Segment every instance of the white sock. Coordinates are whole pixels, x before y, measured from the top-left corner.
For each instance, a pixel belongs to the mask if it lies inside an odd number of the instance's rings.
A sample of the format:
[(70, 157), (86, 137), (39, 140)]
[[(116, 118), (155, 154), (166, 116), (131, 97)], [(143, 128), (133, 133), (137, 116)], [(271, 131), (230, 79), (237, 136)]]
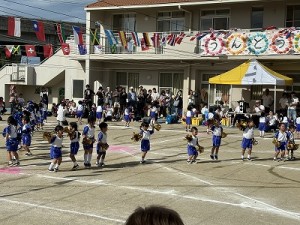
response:
[(84, 154), (84, 163), (87, 163), (87, 158), (88, 154)]
[(90, 163), (92, 158), (92, 154), (88, 154), (87, 156), (87, 160), (89, 164)]
[(264, 136), (264, 131), (262, 131), (262, 136)]
[(103, 162), (104, 164), (104, 159), (102, 157), (100, 160), (101, 165)]
[(55, 166), (55, 169), (58, 169), (59, 167), (59, 165), (57, 163)]
[(241, 155), (241, 158), (244, 159), (244, 155)]
[(251, 155), (248, 154), (248, 158), (251, 158)]
[(49, 167), (49, 170), (52, 170), (54, 166), (54, 163), (52, 161)]

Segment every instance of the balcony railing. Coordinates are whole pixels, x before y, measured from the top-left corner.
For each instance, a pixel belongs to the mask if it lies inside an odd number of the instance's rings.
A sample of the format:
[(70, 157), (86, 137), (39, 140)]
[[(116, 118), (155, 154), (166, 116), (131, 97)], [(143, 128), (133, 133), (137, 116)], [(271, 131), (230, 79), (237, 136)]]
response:
[[(143, 50), (140, 45), (135, 47), (131, 33), (127, 33), (127, 46), (122, 46), (120, 39), (118, 34), (115, 34), (118, 44), (114, 46), (110, 46), (106, 36), (102, 35), (100, 41), (100, 45), (91, 46), (89, 53), (94, 55), (113, 54), (159, 54), (185, 56), (191, 56), (197, 54), (201, 56), (219, 56), (230, 55), (234, 56), (239, 55), (291, 55), (300, 54), (300, 29), (292, 28), (279, 28), (281, 29), (259, 30), (228, 30), (200, 32), (185, 32), (181, 43), (177, 43), (174, 45), (170, 45), (168, 40), (163, 43), (161, 41), (159, 47), (154, 47), (151, 38), (155, 33), (148, 33), (149, 39), (151, 45), (148, 50)], [(71, 44), (71, 54), (79, 54), (77, 46)], [(159, 33), (161, 40), (163, 36), (166, 38), (171, 34)], [(143, 36), (142, 32), (138, 34), (140, 42)], [(71, 36), (70, 43), (73, 41)]]

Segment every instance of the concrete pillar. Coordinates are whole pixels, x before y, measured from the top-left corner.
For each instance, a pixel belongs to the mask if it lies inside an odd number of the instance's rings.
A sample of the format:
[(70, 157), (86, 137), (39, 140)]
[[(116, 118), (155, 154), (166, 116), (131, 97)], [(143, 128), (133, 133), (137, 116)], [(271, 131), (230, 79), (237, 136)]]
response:
[(188, 104), (188, 92), (191, 86), (191, 74), (190, 76), (191, 70), (191, 66), (189, 65), (184, 69), (184, 73), (183, 88), (183, 112), (185, 112), (187, 108)]

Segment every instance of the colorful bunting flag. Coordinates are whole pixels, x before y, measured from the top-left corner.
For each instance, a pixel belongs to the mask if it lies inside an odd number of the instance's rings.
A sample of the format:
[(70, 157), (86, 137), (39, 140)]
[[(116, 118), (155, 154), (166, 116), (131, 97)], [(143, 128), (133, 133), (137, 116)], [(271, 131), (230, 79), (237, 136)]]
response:
[(175, 46), (176, 43), (176, 39), (177, 35), (175, 34), (171, 34), (168, 39), (168, 44), (171, 46)]
[(120, 41), (123, 47), (125, 47), (126, 50), (127, 48), (127, 42), (126, 33), (123, 31), (119, 31), (119, 35)]
[(78, 45), (78, 48), (80, 55), (84, 55), (87, 54), (87, 50), (85, 45)]
[(35, 46), (33, 45), (25, 45), (25, 48), (27, 57), (36, 57), (36, 53)]
[(118, 44), (118, 42), (113, 33), (111, 30), (105, 30), (105, 33), (111, 47), (112, 46)]
[(96, 28), (96, 29), (93, 30), (93, 29), (90, 30), (91, 36), (91, 44), (94, 45), (100, 45), (100, 29)]
[(153, 37), (151, 38), (153, 43), (153, 46), (156, 48), (160, 47), (160, 37), (159, 33), (154, 33)]
[(135, 46), (140, 46), (140, 43), (137, 32), (131, 32), (132, 36), (132, 37), (134, 41)]
[(146, 44), (144, 38), (142, 38), (141, 41), (141, 50), (144, 51), (149, 50), (149, 48)]
[(150, 47), (151, 46), (149, 37), (148, 33), (143, 33), (144, 42), (147, 47)]
[(31, 22), (33, 22), (33, 28), (35, 32), (36, 36), (39, 41), (41, 41), (45, 42), (46, 38), (45, 40), (44, 25), (42, 21), (37, 21), (35, 20)]
[(75, 44), (78, 45), (82, 45), (84, 44), (83, 39), (83, 35), (80, 28), (81, 27), (73, 26), (73, 31)]
[(14, 47), (14, 45), (6, 45), (5, 48), (5, 54), (7, 59), (11, 58)]
[(47, 58), (51, 57), (53, 54), (53, 48), (51, 44), (48, 44), (43, 46), (44, 53), (44, 57)]
[(55, 24), (56, 33), (58, 36), (60, 44), (61, 44), (65, 43), (66, 39), (65, 37), (63, 28), (61, 24)]
[(21, 35), (21, 19), (19, 18), (12, 17), (8, 17), (8, 35), (11, 36), (20, 37)]
[(62, 43), (61, 46), (62, 51), (64, 55), (69, 55), (70, 53), (70, 47), (68, 43)]
[(185, 33), (183, 32), (181, 32), (179, 36), (175, 39), (176, 44), (180, 45), (182, 41), (185, 36)]

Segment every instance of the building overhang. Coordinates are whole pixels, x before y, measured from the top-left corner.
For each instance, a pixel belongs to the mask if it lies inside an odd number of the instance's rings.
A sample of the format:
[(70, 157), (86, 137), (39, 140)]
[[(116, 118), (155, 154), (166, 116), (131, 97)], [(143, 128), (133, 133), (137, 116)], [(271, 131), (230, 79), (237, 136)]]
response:
[(206, 5), (218, 4), (235, 3), (254, 2), (263, 2), (263, 0), (241, 0), (237, 2), (236, 0), (208, 0), (208, 1), (188, 2), (174, 3), (158, 4), (138, 5), (129, 5), (125, 6), (119, 5), (112, 5), (108, 7), (90, 7), (92, 8), (86, 7), (83, 9), (86, 11), (92, 11), (107, 10), (111, 10), (130, 9), (135, 9), (154, 8), (173, 7), (183, 6), (187, 6)]

